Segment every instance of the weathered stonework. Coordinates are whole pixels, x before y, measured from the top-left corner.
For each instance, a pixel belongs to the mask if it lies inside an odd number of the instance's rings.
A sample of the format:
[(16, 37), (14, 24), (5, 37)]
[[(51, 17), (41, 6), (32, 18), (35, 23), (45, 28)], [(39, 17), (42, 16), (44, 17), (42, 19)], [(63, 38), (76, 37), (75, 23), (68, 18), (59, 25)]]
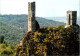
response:
[(28, 6), (28, 31), (37, 31), (35, 30), (39, 29), (39, 25), (37, 21), (36, 22), (35, 11), (35, 2), (31, 2), (31, 4), (29, 1)]
[(35, 31), (36, 29), (35, 16), (35, 2), (31, 2), (31, 4), (29, 1), (28, 6), (28, 31)]
[(77, 11), (67, 11), (67, 23), (65, 27), (66, 28), (72, 26), (73, 26), (76, 33), (76, 36), (80, 35), (79, 34), (79, 25), (77, 23)]
[(67, 11), (67, 25), (76, 25), (77, 15), (77, 11)]

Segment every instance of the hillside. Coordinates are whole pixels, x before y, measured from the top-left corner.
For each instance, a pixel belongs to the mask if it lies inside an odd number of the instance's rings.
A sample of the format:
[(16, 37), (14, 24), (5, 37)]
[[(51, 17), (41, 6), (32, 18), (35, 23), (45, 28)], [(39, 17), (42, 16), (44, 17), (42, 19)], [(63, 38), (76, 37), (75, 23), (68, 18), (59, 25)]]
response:
[[(22, 14), (24, 15), (0, 15), (0, 34), (4, 34), (6, 42), (9, 44), (14, 44), (15, 45), (21, 40), (24, 35), (25, 31), (26, 32), (28, 28), (27, 25), (28, 27), (28, 15)], [(41, 28), (47, 26), (52, 26), (65, 25), (65, 23), (54, 21), (45, 19), (45, 18), (40, 17), (36, 17), (36, 19), (39, 23)]]
[(6, 23), (0, 22), (0, 34), (2, 34), (6, 37), (4, 37), (6, 42), (9, 44), (15, 44), (13, 45), (18, 44), (16, 43), (22, 39), (21, 37), (23, 36), (23, 31), (22, 30), (15, 27), (13, 27), (9, 25)]
[(78, 35), (77, 37), (75, 30), (74, 32), (74, 27), (72, 26), (65, 28), (63, 27), (65, 26), (59, 26), (57, 27), (45, 27), (38, 30), (34, 32), (29, 31), (31, 32), (26, 32), (21, 42), (18, 43), (16, 52), (15, 53), (16, 56), (44, 56), (48, 55), (49, 56), (54, 56), (52, 55), (56, 56), (54, 55), (59, 56), (73, 56), (77, 55), (75, 56), (79, 55), (79, 43), (78, 38), (79, 40)]

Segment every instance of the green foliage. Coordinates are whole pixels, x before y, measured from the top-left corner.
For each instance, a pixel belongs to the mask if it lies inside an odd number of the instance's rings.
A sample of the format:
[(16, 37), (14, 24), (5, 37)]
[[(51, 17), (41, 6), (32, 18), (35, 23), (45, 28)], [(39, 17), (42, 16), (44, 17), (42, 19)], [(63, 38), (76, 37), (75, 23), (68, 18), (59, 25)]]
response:
[(44, 52), (47, 52), (47, 55), (78, 55), (79, 53), (79, 42), (77, 40), (76, 33), (75, 35), (74, 28), (72, 26), (67, 28), (64, 28), (64, 26), (59, 26), (57, 27), (48, 27), (42, 28), (35, 32), (27, 32), (24, 36), (22, 42), (23, 40), (23, 45), (21, 46), (22, 45), (18, 46), (17, 45), (17, 50), (16, 55), (20, 55), (24, 53), (25, 53), (25, 55), (29, 53), (31, 55), (35, 54), (34, 55), (34, 56), (43, 55)]
[(12, 55), (13, 55), (15, 50), (15, 49), (12, 45), (8, 45), (3, 43), (4, 44), (0, 44), (0, 55), (7, 55), (5, 56), (9, 55), (7, 56)]
[(60, 28), (60, 29), (65, 27), (63, 26), (65, 25), (60, 25), (56, 27), (59, 28)]

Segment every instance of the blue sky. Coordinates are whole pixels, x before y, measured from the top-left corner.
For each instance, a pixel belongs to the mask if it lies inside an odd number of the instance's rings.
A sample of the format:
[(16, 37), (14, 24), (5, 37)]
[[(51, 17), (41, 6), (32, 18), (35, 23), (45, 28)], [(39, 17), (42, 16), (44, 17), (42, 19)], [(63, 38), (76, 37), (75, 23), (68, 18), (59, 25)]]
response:
[(78, 11), (78, 16), (79, 14), (79, 0), (0, 0), (0, 13), (3, 14), (28, 14), (28, 2), (36, 1), (36, 16), (43, 17), (51, 17), (62, 16), (66, 16), (66, 11), (70, 10), (74, 10)]

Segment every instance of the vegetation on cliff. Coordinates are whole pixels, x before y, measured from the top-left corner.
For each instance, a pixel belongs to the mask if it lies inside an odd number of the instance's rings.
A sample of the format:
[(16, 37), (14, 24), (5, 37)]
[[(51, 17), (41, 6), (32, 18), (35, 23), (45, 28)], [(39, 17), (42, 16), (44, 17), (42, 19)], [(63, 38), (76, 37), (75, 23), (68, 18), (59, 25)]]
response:
[(26, 32), (23, 38), (22, 43), (22, 44), (19, 43), (16, 50), (15, 55), (21, 56), (20, 55), (22, 56), (29, 55), (31, 56), (31, 55), (35, 56), (42, 55), (40, 56), (44, 55), (45, 52), (47, 55), (78, 55), (79, 53), (79, 46), (78, 37), (75, 32), (73, 26), (71, 26), (66, 28), (65, 29), (63, 25), (60, 26), (56, 27), (48, 27), (42, 28), (34, 32), (29, 31), (31, 32)]

